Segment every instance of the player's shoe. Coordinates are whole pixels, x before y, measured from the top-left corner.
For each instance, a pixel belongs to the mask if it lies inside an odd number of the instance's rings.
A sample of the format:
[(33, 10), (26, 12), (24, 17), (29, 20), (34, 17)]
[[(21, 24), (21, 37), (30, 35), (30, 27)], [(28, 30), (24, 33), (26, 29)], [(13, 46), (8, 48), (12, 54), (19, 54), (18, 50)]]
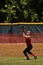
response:
[(37, 58), (37, 56), (34, 56), (35, 61)]

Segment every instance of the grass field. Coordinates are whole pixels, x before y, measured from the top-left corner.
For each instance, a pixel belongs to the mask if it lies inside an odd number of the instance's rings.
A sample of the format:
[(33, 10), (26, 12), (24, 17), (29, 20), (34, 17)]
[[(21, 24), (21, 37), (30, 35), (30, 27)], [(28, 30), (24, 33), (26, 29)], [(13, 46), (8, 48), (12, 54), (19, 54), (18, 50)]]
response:
[(36, 59), (38, 60), (34, 60), (33, 58), (30, 60), (25, 60), (24, 58), (20, 57), (21, 58), (9, 57), (0, 57), (0, 65), (43, 65), (43, 56), (41, 56)]
[(24, 44), (12, 44), (8, 43), (10, 44), (0, 44), (0, 65), (43, 65), (43, 43), (40, 43), (36, 44), (38, 43), (34, 44), (33, 45), (32, 53), (33, 51), (36, 55), (37, 53), (38, 58), (37, 56), (37, 60), (36, 60), (31, 56), (29, 54), (30, 60), (26, 60), (23, 54), (23, 50), (25, 49), (26, 45)]

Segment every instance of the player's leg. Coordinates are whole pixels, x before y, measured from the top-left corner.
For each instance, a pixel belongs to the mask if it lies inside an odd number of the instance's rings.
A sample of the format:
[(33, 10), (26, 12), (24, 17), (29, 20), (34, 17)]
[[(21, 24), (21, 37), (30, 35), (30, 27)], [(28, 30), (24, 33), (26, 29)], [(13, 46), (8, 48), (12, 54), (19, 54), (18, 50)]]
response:
[(31, 54), (34, 58), (36, 61), (37, 57), (34, 53), (30, 52), (28, 53)]
[(28, 47), (28, 54), (30, 54), (34, 56), (34, 55), (31, 51), (33, 47), (34, 46), (30, 45)]
[(34, 47), (31, 45), (27, 48), (29, 49), (28, 52), (30, 54), (33, 56), (34, 56), (35, 59), (37, 59), (37, 57), (33, 52), (32, 54), (31, 49)]
[(28, 53), (31, 54), (34, 58), (36, 61), (37, 57), (34, 53), (30, 52)]
[(28, 58), (27, 52), (28, 48), (26, 48), (23, 52), (27, 60), (29, 60), (29, 56)]

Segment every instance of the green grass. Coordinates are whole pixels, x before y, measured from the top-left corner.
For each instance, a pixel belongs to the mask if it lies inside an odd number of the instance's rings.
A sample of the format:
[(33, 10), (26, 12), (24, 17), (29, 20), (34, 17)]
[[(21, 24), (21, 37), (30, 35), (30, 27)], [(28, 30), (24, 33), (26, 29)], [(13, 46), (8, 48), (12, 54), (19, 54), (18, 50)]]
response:
[(0, 65), (43, 65), (43, 56), (41, 56), (36, 59), (38, 60), (34, 60), (34, 58), (30, 59), (32, 60), (24, 60), (26, 59), (19, 57), (21, 58), (9, 57), (0, 57)]

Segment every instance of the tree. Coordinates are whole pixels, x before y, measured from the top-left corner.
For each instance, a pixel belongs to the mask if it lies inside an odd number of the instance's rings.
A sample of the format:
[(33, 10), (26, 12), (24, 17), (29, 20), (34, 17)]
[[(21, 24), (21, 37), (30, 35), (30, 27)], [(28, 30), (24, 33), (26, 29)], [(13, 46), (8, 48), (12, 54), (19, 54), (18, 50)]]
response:
[[(15, 22), (13, 23), (18, 22), (35, 22), (33, 21), (38, 22), (39, 22), (43, 21), (43, 0), (0, 0), (0, 12), (1, 16), (0, 14), (0, 20), (5, 22)], [(4, 20), (2, 20), (2, 19), (3, 19)]]

